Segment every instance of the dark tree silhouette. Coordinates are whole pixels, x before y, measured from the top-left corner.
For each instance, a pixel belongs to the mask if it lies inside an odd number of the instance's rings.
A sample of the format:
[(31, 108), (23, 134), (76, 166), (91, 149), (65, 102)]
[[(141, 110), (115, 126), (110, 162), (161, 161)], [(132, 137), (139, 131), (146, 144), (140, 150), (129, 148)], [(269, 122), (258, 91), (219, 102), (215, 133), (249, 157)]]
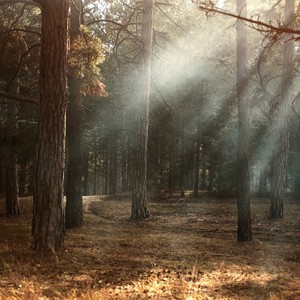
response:
[(42, 12), (41, 62), (40, 73), (40, 94), (39, 117), (36, 174), (36, 185), (34, 194), (32, 231), (33, 241), (33, 249), (38, 250), (50, 250), (53, 252), (60, 250), (63, 245), (64, 239), (63, 192), (63, 183), (65, 144), (66, 93), (67, 41), (67, 23), (68, 9), (69, 5), (67, 0), (40, 0)]
[(147, 204), (147, 158), (148, 136), (149, 114), (150, 77), (151, 65), (151, 60), (153, 16), (153, 12), (154, 0), (144, 0), (142, 23), (142, 43), (141, 45), (142, 49), (140, 69), (140, 81), (137, 86), (138, 91), (136, 107), (136, 118), (135, 122), (136, 126), (135, 139), (133, 149), (133, 164), (132, 197), (132, 202), (131, 219), (140, 219), (149, 217), (149, 214)]
[[(272, 161), (271, 170), (271, 201), (269, 215), (269, 219), (277, 219), (283, 217), (283, 204), (285, 184), (285, 176), (288, 156), (289, 148), (290, 124), (290, 116), (293, 98), (292, 97), (293, 72), (294, 66), (294, 43), (293, 36), (287, 33), (284, 35), (283, 50), (283, 69), (281, 85), (281, 90), (278, 116), (275, 124), (277, 128), (277, 137), (276, 146)], [(295, 0), (286, 0), (285, 5), (285, 26), (293, 28), (294, 18)]]
[[(250, 188), (249, 167), (248, 162), (249, 156), (250, 134), (250, 106), (248, 94), (247, 54), (247, 29), (245, 25), (241, 20), (237, 20), (237, 90), (238, 112), (238, 127), (239, 131), (238, 136), (237, 165), (237, 195), (238, 217), (238, 225), (237, 240), (241, 242), (251, 240), (252, 238), (250, 211)], [(243, 16), (247, 16), (247, 0), (236, 0), (237, 10), (237, 14)]]
[[(82, 109), (81, 86), (81, 80), (77, 71), (74, 67), (69, 66), (68, 73), (69, 99), (67, 113), (67, 135), (68, 157), (67, 171), (66, 194), (66, 210), (65, 214), (66, 220), (66, 228), (80, 227), (83, 222), (82, 186), (83, 168), (82, 159), (83, 161), (82, 152), (83, 118)], [(81, 0), (75, 0), (71, 2), (70, 29), (70, 43), (73, 44), (76, 39), (80, 34), (81, 7), (82, 5)]]

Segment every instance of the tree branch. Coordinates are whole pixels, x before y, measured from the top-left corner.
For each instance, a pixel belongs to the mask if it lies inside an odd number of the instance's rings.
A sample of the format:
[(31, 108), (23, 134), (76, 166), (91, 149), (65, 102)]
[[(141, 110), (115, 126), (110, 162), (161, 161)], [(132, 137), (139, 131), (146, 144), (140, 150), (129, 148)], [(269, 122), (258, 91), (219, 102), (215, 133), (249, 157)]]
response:
[[(275, 33), (280, 34), (287, 33), (291, 34), (300, 35), (300, 30), (295, 29), (284, 26), (274, 26), (270, 24), (257, 20), (241, 16), (215, 7), (212, 3), (208, 4), (201, 2), (200, 4), (196, 3), (196, 0), (192, 0), (193, 3), (197, 6), (199, 10), (203, 11), (206, 13), (214, 13), (227, 16), (244, 21), (244, 22), (258, 26), (255, 29), (261, 32)], [(300, 37), (299, 37), (295, 39), (300, 39)]]
[(185, 32), (188, 32), (188, 30), (187, 30), (179, 24), (172, 19), (167, 13), (163, 11), (159, 5), (158, 6), (156, 2), (156, 5), (160, 12), (168, 19), (176, 26)]
[(40, 44), (35, 44), (33, 45), (26, 50), (21, 56), (18, 63), (17, 69), (14, 75), (11, 80), (12, 81), (16, 78), (19, 72), (21, 65), (22, 61), (26, 55), (30, 53), (30, 51), (36, 47), (40, 47)]
[(90, 26), (94, 24), (101, 23), (111, 23), (120, 27), (130, 35), (134, 37), (135, 39), (140, 40), (140, 39), (127, 29), (127, 26), (133, 25), (137, 25), (139, 23), (130, 23), (124, 24), (124, 25), (112, 20), (108, 19), (100, 19), (96, 20), (93, 20), (86, 24), (86, 26)]
[(24, 33), (34, 34), (40, 36), (41, 34), (41, 33), (36, 31), (23, 29), (19, 28), (11, 28), (5, 31), (1, 32), (0, 33), (0, 34), (4, 34), (9, 33), (13, 31), (26, 32)]
[(36, 105), (39, 105), (39, 101), (35, 99), (31, 98), (29, 98), (21, 96), (14, 94), (7, 93), (3, 91), (0, 91), (0, 97), (5, 97), (3, 98), (15, 100), (21, 102), (28, 103)]

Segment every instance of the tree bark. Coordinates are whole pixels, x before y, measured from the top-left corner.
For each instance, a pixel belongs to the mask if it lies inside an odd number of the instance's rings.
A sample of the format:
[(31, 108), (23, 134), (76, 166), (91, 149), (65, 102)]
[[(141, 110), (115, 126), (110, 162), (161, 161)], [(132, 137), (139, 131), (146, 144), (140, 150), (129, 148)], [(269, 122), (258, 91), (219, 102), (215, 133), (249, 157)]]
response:
[[(271, 200), (269, 214), (269, 219), (275, 219), (282, 218), (284, 206), (283, 205), (285, 185), (285, 177), (289, 148), (290, 124), (290, 115), (292, 104), (292, 97), (291, 92), (292, 92), (294, 60), (294, 42), (293, 37), (289, 34), (285, 34), (283, 50), (283, 70), (281, 86), (281, 91), (278, 118), (278, 126), (276, 146), (272, 161), (271, 170)], [(294, 16), (295, 0), (286, 0), (285, 5), (285, 25), (288, 27), (293, 28)]]
[(133, 147), (133, 166), (132, 199), (131, 219), (141, 219), (150, 217), (147, 205), (147, 157), (148, 135), (149, 113), (150, 80), (151, 64), (152, 39), (153, 21), (153, 12), (154, 0), (144, 0), (142, 23), (142, 58), (140, 68), (140, 81), (138, 87), (138, 93), (136, 106), (137, 110), (135, 124), (136, 122), (136, 136)]
[(67, 28), (68, 0), (44, 0), (42, 8), (42, 27), (41, 50), (40, 87), (40, 102), (37, 153), (36, 174), (36, 183), (34, 195), (33, 218), (32, 226), (33, 248), (35, 250), (57, 252), (62, 248), (64, 240), (64, 221), (62, 199), (63, 201), (63, 181), (65, 154), (65, 128), (66, 106), (66, 73), (67, 62), (66, 58), (67, 50)]
[[(238, 112), (238, 138), (237, 161), (237, 197), (238, 219), (237, 239), (239, 242), (248, 241), (252, 239), (250, 208), (250, 186), (248, 161), (249, 157), (250, 135), (250, 106), (248, 94), (247, 53), (247, 29), (241, 20), (237, 20), (237, 25), (236, 29), (237, 33), (237, 90)], [(237, 10), (237, 14), (246, 17), (247, 15), (247, 0), (236, 0)]]
[[(83, 119), (81, 91), (81, 80), (75, 69), (69, 66), (68, 71), (69, 99), (67, 113), (67, 135), (68, 157), (67, 173), (66, 192), (66, 200), (65, 223), (66, 228), (71, 229), (69, 228), (81, 227), (83, 223), (83, 209), (82, 188), (83, 166), (82, 138), (83, 136)], [(70, 6), (71, 6), (70, 25), (70, 43), (72, 44), (80, 34), (80, 26), (81, 0), (72, 0)]]

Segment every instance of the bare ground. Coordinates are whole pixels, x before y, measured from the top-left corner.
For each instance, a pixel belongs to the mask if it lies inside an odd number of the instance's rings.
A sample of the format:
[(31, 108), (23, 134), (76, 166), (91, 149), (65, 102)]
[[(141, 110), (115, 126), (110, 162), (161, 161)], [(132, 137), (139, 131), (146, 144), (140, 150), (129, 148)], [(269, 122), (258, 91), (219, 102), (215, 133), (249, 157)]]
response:
[[(286, 200), (284, 220), (267, 221), (268, 202), (263, 199), (254, 199), (252, 205), (253, 241), (245, 243), (236, 243), (236, 205), (233, 199), (216, 199), (204, 196), (198, 199), (188, 198), (180, 201), (178, 198), (148, 203), (151, 214), (150, 220), (136, 222), (129, 221), (130, 211), (130, 201), (126, 196), (104, 197), (97, 196), (85, 197), (85, 223), (83, 228), (67, 231), (64, 252), (49, 257), (30, 251), (31, 199), (21, 199), (22, 216), (15, 218), (0, 216), (0, 299), (167, 299), (300, 299), (300, 201)], [(3, 198), (0, 202), (0, 210), (4, 211)]]

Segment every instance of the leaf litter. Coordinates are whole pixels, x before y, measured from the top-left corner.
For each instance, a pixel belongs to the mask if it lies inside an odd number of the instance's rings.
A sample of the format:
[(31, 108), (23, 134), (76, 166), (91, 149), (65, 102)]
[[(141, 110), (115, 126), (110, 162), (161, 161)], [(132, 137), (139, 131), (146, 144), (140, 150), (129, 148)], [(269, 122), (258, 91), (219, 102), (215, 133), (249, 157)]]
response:
[[(276, 221), (267, 220), (268, 201), (264, 199), (254, 199), (252, 203), (252, 213), (253, 241), (242, 243), (236, 242), (236, 204), (234, 199), (217, 199), (204, 195), (197, 199), (191, 197), (179, 202), (177, 198), (149, 201), (150, 220), (133, 222), (129, 220), (131, 204), (128, 196), (118, 195), (116, 196), (94, 196), (84, 197), (85, 220), (83, 228), (66, 231), (64, 250), (57, 255), (47, 256), (30, 250), (31, 212), (32, 199), (28, 198), (21, 199), (22, 214), (19, 218), (0, 217), (0, 299), (167, 299), (300, 299), (300, 203), (294, 200), (286, 201), (284, 219)], [(4, 211), (4, 200), (0, 200), (1, 210)]]

